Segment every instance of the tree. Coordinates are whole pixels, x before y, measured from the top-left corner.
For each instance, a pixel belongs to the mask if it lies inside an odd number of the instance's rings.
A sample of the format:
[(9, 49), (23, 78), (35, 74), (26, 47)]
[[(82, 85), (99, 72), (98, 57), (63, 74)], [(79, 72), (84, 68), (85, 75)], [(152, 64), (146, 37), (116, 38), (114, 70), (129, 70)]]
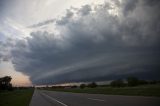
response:
[(129, 77), (127, 78), (128, 86), (135, 86), (139, 85), (139, 81), (138, 78), (134, 77)]
[(89, 82), (88, 87), (94, 88), (97, 87), (97, 84), (94, 82), (90, 83)]
[(10, 83), (12, 79), (11, 76), (6, 76), (1, 78), (0, 79), (0, 89), (3, 90), (12, 90), (12, 84)]
[(80, 88), (82, 89), (86, 87), (86, 85), (84, 84), (80, 84)]
[(124, 87), (125, 85), (123, 81), (124, 80), (119, 79), (118, 80), (114, 80), (109, 84), (113, 87)]
[(77, 88), (77, 85), (73, 85), (73, 86), (70, 87), (72, 88)]
[(145, 80), (140, 80), (137, 82), (141, 85), (144, 85), (150, 83)]

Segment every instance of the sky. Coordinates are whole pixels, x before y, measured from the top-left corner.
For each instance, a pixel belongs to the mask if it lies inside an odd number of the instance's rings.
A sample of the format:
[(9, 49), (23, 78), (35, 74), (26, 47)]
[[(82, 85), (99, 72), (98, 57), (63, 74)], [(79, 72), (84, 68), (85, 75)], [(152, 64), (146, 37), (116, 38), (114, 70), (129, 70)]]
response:
[(160, 24), (160, 1), (158, 0), (67, 0), (11, 0), (0, 0), (0, 77), (7, 75), (9, 75), (13, 77), (12, 83), (16, 86), (42, 85), (47, 84), (54, 84), (74, 82), (100, 81), (115, 80), (113, 79), (125, 78), (129, 76), (135, 76), (141, 79), (154, 80), (160, 80)]

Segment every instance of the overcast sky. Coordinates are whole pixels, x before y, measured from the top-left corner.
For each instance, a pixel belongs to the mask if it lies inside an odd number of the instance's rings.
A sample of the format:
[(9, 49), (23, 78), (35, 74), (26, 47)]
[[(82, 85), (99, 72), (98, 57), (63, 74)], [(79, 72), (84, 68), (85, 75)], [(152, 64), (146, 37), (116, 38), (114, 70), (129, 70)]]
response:
[(159, 79), (160, 73), (160, 20), (160, 1), (158, 0), (83, 0), (17, 0), (0, 0), (0, 76), (9, 75), (13, 76), (15, 85), (26, 85), (35, 84), (37, 85), (62, 83), (88, 81), (102, 81), (123, 78), (130, 76), (135, 76), (144, 79)]

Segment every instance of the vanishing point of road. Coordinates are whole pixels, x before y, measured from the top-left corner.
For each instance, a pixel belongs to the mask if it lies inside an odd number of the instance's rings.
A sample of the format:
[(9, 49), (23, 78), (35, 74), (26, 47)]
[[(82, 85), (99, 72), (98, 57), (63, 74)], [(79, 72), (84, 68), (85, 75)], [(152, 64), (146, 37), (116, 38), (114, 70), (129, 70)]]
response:
[(111, 95), (93, 94), (78, 93), (60, 92), (51, 91), (41, 90), (35, 90), (31, 101), (30, 106), (160, 106), (160, 98), (156, 97), (152, 97), (134, 96), (127, 96)]

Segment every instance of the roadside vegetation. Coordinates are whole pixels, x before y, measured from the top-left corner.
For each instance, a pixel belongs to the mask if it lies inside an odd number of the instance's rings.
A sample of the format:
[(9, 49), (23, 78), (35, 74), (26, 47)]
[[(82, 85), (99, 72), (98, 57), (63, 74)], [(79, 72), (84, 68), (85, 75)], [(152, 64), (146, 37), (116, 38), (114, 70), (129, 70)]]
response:
[(0, 106), (29, 106), (30, 101), (32, 97), (34, 90), (34, 88), (32, 87), (12, 87), (12, 84), (10, 82), (12, 78), (10, 76), (7, 76), (0, 78)]
[(0, 92), (0, 106), (29, 106), (30, 101), (34, 90), (32, 89), (22, 89), (24, 90), (20, 89), (22, 90), (18, 90), (10, 91)]
[(83, 84), (85, 83), (80, 84), (80, 86), (74, 86), (76, 85), (70, 86), (56, 86), (48, 87), (38, 88), (41, 89), (57, 91), (71, 92), (76, 93), (82, 93), (99, 94), (117, 95), (121, 95), (138, 96), (153, 96), (160, 97), (160, 82), (158, 81), (152, 81), (140, 80), (134, 77), (128, 77), (128, 78), (124, 80), (120, 79), (111, 81), (111, 83), (106, 85), (99, 85), (94, 82), (92, 82), (88, 84)]
[(116, 95), (123, 95), (138, 96), (155, 96), (160, 97), (160, 84), (156, 84), (154, 85), (147, 85), (132, 87), (118, 87), (120, 88), (115, 87), (111, 87), (109, 86), (103, 87), (89, 88), (87, 87), (83, 89), (79, 88), (46, 88), (47, 90), (60, 91), (68, 92), (79, 93), (84, 93), (97, 94), (101, 94)]

